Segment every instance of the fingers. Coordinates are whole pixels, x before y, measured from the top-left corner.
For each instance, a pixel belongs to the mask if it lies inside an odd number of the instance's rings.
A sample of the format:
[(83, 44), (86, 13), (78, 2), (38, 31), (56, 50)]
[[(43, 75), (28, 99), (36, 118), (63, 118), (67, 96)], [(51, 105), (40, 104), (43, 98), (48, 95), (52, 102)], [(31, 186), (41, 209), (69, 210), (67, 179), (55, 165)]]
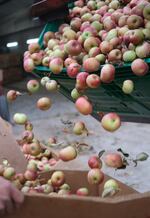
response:
[(21, 192), (13, 186), (11, 186), (10, 191), (11, 198), (14, 202), (17, 208), (20, 204), (22, 204), (24, 200), (24, 196), (22, 192)]

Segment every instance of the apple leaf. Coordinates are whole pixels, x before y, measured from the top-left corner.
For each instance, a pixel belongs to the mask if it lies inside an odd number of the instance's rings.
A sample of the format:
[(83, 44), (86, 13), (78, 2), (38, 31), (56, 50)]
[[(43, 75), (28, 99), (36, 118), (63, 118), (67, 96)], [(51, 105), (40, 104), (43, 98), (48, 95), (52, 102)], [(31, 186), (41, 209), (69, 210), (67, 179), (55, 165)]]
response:
[(117, 148), (117, 151), (122, 153), (124, 155), (122, 156), (129, 157), (129, 154), (124, 152), (120, 147), (118, 150)]

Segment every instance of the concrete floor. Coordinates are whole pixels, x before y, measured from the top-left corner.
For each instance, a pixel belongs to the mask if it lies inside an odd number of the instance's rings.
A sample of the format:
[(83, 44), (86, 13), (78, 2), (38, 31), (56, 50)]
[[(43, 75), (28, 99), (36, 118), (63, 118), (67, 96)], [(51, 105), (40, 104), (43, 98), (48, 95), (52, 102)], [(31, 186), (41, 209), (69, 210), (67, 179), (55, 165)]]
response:
[[(88, 169), (87, 161), (89, 156), (94, 153), (98, 153), (99, 151), (104, 149), (107, 151), (115, 151), (120, 147), (127, 152), (134, 158), (138, 153), (143, 152), (150, 154), (150, 124), (122, 123), (121, 128), (117, 131), (113, 133), (109, 133), (102, 128), (99, 122), (90, 116), (83, 116), (78, 113), (74, 106), (74, 104), (69, 101), (59, 93), (49, 93), (42, 88), (41, 91), (37, 94), (30, 96), (26, 94), (20, 97), (13, 103), (9, 105), (11, 116), (12, 117), (14, 113), (19, 112), (26, 113), (31, 122), (33, 123), (35, 136), (40, 139), (47, 141), (49, 137), (56, 136), (59, 142), (66, 142), (66, 144), (76, 141), (87, 143), (87, 144), (94, 149), (86, 149), (82, 152), (80, 154), (77, 159), (68, 163), (59, 163), (57, 168), (84, 169)], [(136, 168), (132, 165), (124, 170), (120, 170), (116, 171), (104, 166), (103, 167), (104, 172), (117, 179), (123, 182), (137, 190), (141, 192), (145, 192), (150, 190), (150, 158), (144, 162), (140, 162)], [(63, 130), (65, 126), (62, 124), (61, 119), (73, 121), (78, 120), (84, 121), (88, 129), (94, 133), (87, 136), (75, 136), (70, 133), (64, 133)], [(49, 96), (53, 103), (51, 109), (45, 112), (36, 109), (36, 102), (39, 98), (44, 96)], [(9, 86), (9, 88), (16, 88), (20, 91), (26, 92), (26, 80)], [(13, 128), (15, 136), (19, 138), (22, 131), (24, 127), (15, 125)], [(4, 90), (7, 92), (7, 89)]]

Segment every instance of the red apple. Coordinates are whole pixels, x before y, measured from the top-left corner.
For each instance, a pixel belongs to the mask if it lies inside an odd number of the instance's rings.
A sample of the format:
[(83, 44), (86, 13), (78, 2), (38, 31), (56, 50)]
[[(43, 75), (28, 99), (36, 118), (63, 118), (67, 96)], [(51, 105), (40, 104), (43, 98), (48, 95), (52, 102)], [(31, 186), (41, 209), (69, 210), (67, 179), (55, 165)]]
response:
[(40, 45), (37, 43), (31, 43), (30, 45), (29, 43), (28, 50), (30, 53), (31, 54), (35, 53), (40, 51)]
[(101, 70), (100, 79), (100, 80), (105, 83), (109, 83), (113, 81), (115, 76), (115, 67), (113, 65), (109, 64), (105, 64), (102, 68)]
[(24, 60), (24, 70), (27, 72), (32, 72), (33, 71), (35, 67), (34, 62), (31, 58), (28, 58)]
[(16, 99), (20, 94), (21, 96), (21, 93), (14, 90), (9, 90), (7, 93), (7, 100), (10, 102), (15, 101), (13, 100), (17, 100)]
[(74, 56), (76, 56), (80, 54), (82, 50), (81, 44), (76, 40), (71, 40), (67, 42), (66, 47), (65, 47), (68, 54)]
[(51, 71), (55, 74), (59, 74), (63, 69), (63, 60), (60, 58), (55, 58), (51, 60), (49, 66)]
[(100, 85), (100, 81), (101, 83), (100, 78), (97, 74), (91, 74), (87, 77), (86, 82), (88, 86), (88, 87), (93, 88), (98, 88)]
[(89, 194), (89, 192), (87, 188), (83, 187), (84, 188), (79, 188), (76, 192), (77, 195), (80, 196), (88, 196)]
[(82, 72), (78, 73), (78, 74), (76, 78), (76, 89), (79, 90), (85, 90), (83, 89), (87, 88), (86, 80), (89, 74), (86, 72)]
[(76, 107), (79, 112), (84, 115), (88, 115), (92, 113), (93, 109), (92, 104), (84, 97), (80, 97), (76, 100), (75, 105)]
[(76, 63), (78, 62), (74, 59), (69, 57), (69, 58), (66, 59), (64, 63), (65, 67), (67, 68), (70, 64), (75, 63)]
[(24, 174), (25, 179), (29, 181), (33, 181), (36, 180), (37, 176), (37, 173), (29, 170), (26, 170), (26, 172)]
[(92, 37), (88, 37), (84, 42), (84, 47), (87, 52), (89, 52), (92, 47), (98, 47), (99, 45), (98, 41), (96, 37), (90, 36)]
[(80, 72), (81, 66), (77, 63), (74, 63), (70, 64), (67, 68), (67, 72), (68, 76), (72, 78), (76, 78), (77, 74)]
[(88, 163), (88, 164), (91, 169), (96, 168), (97, 168), (101, 169), (102, 167), (102, 162), (98, 156), (93, 156), (89, 158)]
[(121, 121), (119, 116), (115, 113), (111, 112), (112, 113), (109, 113), (103, 116), (102, 121), (101, 119), (101, 124), (104, 129), (110, 132), (113, 132), (117, 130), (121, 125)]
[(110, 167), (117, 168), (119, 168), (123, 166), (123, 161), (122, 156), (118, 153), (109, 153), (111, 154), (107, 154), (104, 159), (105, 164)]
[(148, 64), (143, 60), (141, 59), (137, 59), (133, 61), (131, 65), (131, 68), (134, 74), (138, 76), (143, 76), (148, 73), (149, 69), (149, 68)]
[(83, 63), (83, 67), (85, 71), (90, 72), (94, 72), (99, 70), (100, 64), (97, 60), (96, 58), (92, 57), (91, 58), (87, 58)]
[(101, 41), (100, 48), (101, 52), (104, 54), (108, 54), (113, 48), (112, 44), (111, 43), (107, 41), (103, 41), (102, 43)]
[(143, 23), (143, 18), (137, 15), (130, 15), (127, 20), (127, 24), (130, 30), (131, 29), (139, 29), (137, 28), (142, 27)]

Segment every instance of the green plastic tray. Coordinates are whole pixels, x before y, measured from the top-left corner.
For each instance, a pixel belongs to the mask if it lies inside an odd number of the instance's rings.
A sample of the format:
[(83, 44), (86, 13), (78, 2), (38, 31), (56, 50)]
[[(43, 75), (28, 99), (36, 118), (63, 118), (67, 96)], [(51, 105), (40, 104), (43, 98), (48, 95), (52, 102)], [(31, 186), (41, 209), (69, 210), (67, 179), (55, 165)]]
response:
[[(150, 87), (149, 89), (150, 81), (150, 75), (149, 73), (143, 77), (139, 77), (135, 75), (131, 72), (131, 63), (127, 63), (122, 66), (116, 66), (116, 76), (114, 82), (107, 84), (102, 84), (99, 88), (95, 89), (91, 89), (87, 90), (85, 94), (89, 97), (93, 104), (93, 108), (94, 108), (92, 116), (99, 120), (100, 118), (99, 113), (113, 112), (117, 112), (121, 116), (122, 120), (126, 121), (141, 122), (150, 123)], [(71, 91), (75, 86), (75, 80), (68, 77), (66, 73), (66, 69), (64, 68), (61, 74), (57, 75), (52, 74), (49, 68), (41, 66), (37, 66), (33, 73), (37, 76), (42, 77), (46, 75), (57, 80), (60, 85), (61, 85), (60, 92), (69, 99), (73, 101), (70, 95)], [(47, 23), (39, 38), (39, 44), (43, 47), (43, 36), (45, 32), (49, 31), (53, 31), (53, 32), (57, 31), (59, 27), (64, 21), (63, 20), (57, 21), (59, 20), (49, 23)], [(135, 85), (135, 89), (132, 95), (128, 95), (123, 93), (121, 89), (122, 84), (125, 79), (132, 79)], [(150, 65), (150, 57), (144, 60)], [(100, 73), (100, 71), (94, 73)]]

